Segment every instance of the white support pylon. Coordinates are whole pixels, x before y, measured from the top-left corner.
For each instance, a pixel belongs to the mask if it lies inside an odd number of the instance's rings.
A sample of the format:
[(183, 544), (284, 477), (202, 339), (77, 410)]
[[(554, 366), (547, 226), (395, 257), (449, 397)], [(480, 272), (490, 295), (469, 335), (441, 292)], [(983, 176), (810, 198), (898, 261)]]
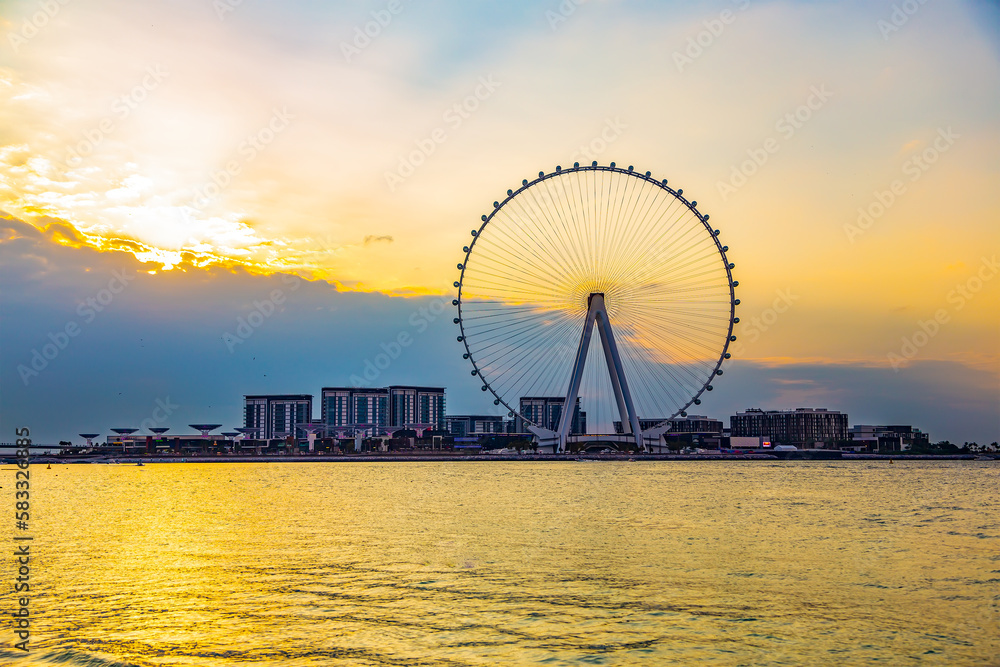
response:
[(588, 310), (557, 432), (558, 436), (558, 451), (563, 452), (566, 448), (566, 444), (575, 409), (593, 328), (596, 323), (601, 340), (624, 433), (633, 435), (639, 451), (646, 451), (637, 416), (623, 369), (602, 293), (591, 293), (588, 298)]

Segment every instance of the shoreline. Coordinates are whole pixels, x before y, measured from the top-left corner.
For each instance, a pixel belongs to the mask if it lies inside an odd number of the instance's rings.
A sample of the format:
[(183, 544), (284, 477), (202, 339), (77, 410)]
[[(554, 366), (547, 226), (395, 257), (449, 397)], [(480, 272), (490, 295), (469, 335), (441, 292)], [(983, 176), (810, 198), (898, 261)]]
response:
[[(981, 459), (971, 454), (938, 455), (876, 454), (841, 454), (833, 451), (818, 455), (806, 451), (793, 456), (776, 456), (772, 454), (648, 454), (618, 455), (578, 454), (472, 455), (417, 455), (397, 454), (326, 455), (238, 456), (168, 456), (77, 457), (31, 456), (31, 465), (54, 464), (84, 464), (125, 465), (173, 463), (384, 463), (400, 462), (413, 463), (464, 462), (473, 463), (496, 462), (581, 462), (702, 461), (856, 461), (891, 460), (914, 461), (998, 460), (994, 457)], [(2, 457), (0, 461), (6, 465), (16, 463), (14, 458)]]

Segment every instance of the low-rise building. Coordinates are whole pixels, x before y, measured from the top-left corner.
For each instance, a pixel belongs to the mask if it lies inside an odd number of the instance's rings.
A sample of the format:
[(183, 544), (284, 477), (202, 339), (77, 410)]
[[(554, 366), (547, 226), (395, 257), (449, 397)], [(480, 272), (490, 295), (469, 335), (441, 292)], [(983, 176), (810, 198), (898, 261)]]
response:
[(483, 435), (505, 434), (514, 433), (514, 420), (506, 419), (502, 416), (480, 415), (452, 415), (445, 418), (447, 431), (454, 437), (469, 437)]
[(909, 425), (854, 425), (850, 432), (850, 443), (848, 447), (857, 451), (907, 451), (914, 447), (929, 446), (929, 435)]
[[(665, 434), (683, 434), (694, 433), (717, 434), (721, 435), (723, 430), (723, 422), (706, 416), (694, 415), (672, 418)], [(639, 419), (640, 429), (644, 431), (657, 427), (667, 421), (664, 417), (657, 419)], [(612, 422), (617, 435), (624, 433), (621, 420)]]
[[(653, 452), (661, 452), (667, 450), (678, 450), (690, 447), (702, 449), (719, 449), (722, 443), (723, 421), (700, 415), (688, 415), (683, 417), (678, 417), (668, 420), (664, 418), (646, 419), (639, 419), (639, 426), (642, 431), (648, 431), (658, 427), (665, 428), (660, 437), (658, 443), (650, 445)], [(624, 434), (622, 422), (618, 420), (612, 423), (616, 434)]]

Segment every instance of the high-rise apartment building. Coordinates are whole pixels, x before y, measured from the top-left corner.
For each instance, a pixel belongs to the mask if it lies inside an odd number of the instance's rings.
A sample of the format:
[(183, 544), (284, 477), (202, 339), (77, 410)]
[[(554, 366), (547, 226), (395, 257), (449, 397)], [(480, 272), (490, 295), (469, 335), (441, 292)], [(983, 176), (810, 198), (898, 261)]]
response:
[(287, 395), (244, 395), (245, 408), (244, 428), (254, 429), (253, 437), (264, 439), (286, 438), (290, 435), (294, 437), (305, 437), (305, 433), (296, 426), (310, 423), (312, 418), (312, 395)]
[(361, 425), (398, 429), (420, 425), (429, 425), (433, 429), (442, 431), (445, 427), (445, 390), (441, 388), (406, 386), (394, 386), (386, 388), (324, 387), (321, 391), (321, 422), (330, 427), (349, 427)]
[(410, 386), (389, 386), (391, 424), (395, 427), (403, 428), (409, 425), (425, 425), (430, 424), (434, 430), (445, 430), (445, 390), (441, 388)]
[(731, 432), (732, 437), (754, 437), (765, 436), (769, 438), (772, 444), (786, 444), (810, 447), (821, 443), (830, 444), (841, 443), (848, 439), (848, 414), (821, 408), (798, 408), (793, 410), (777, 411), (766, 411), (759, 409), (751, 409), (738, 413), (730, 418)]

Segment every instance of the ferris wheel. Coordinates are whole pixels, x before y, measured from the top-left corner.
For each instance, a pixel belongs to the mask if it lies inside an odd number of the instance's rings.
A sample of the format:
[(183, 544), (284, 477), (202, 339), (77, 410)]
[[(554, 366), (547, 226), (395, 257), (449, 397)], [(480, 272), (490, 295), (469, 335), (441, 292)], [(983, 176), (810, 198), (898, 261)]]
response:
[[(574, 436), (571, 428), (585, 412), (588, 433), (615, 435), (646, 451), (674, 419), (701, 400), (729, 357), (738, 303), (728, 250), (695, 202), (647, 172), (594, 162), (589, 166), (559, 167), (508, 191), (472, 234), (456, 283), (459, 336), (480, 386), (538, 437), (540, 446), (563, 452)], [(521, 406), (538, 397), (562, 398), (558, 422), (549, 422)]]

